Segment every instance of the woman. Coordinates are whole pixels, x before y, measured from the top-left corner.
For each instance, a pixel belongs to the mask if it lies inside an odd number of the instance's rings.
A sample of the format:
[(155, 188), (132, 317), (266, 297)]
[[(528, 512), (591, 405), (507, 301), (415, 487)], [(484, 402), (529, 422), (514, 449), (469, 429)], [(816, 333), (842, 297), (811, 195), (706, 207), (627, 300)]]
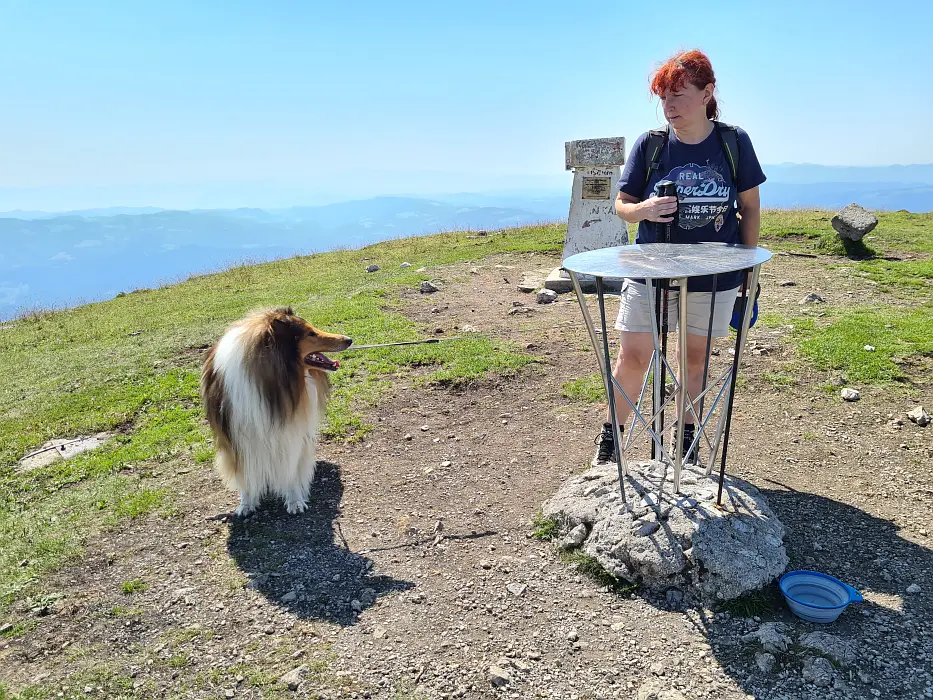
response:
[[(636, 243), (655, 243), (658, 226), (672, 221), (680, 199), (679, 212), (671, 243), (714, 242), (757, 245), (760, 231), (759, 186), (766, 180), (747, 134), (737, 127), (735, 131), (739, 154), (733, 156), (737, 178), (733, 178), (730, 156), (717, 125), (716, 79), (709, 59), (698, 50), (678, 54), (662, 65), (651, 78), (651, 92), (660, 98), (668, 128), (664, 140), (657, 145), (657, 153), (646, 154), (647, 132), (636, 139), (617, 185), (619, 190), (615, 203), (616, 213), (625, 221), (639, 224)], [(626, 279), (623, 285), (616, 328), (621, 331), (621, 351), (613, 373), (629, 397), (637, 397), (653, 351), (648, 291), (643, 281)], [(712, 296), (712, 277), (698, 277), (688, 280), (687, 370), (689, 395), (696, 398), (701, 391)], [(742, 280), (742, 272), (718, 275), (712, 332), (714, 337), (727, 337), (735, 299)], [(614, 437), (608, 414), (597, 443), (599, 447), (593, 465), (615, 462)], [(683, 437), (685, 461), (698, 463), (697, 451), (686, 454), (695, 436), (692, 413), (687, 412)], [(679, 293), (673, 289), (668, 296), (669, 330), (677, 329)], [(677, 183), (678, 197), (658, 197), (655, 184), (666, 179)], [(631, 407), (616, 391), (616, 413), (621, 427), (631, 415)], [(742, 211), (737, 217), (736, 202)]]

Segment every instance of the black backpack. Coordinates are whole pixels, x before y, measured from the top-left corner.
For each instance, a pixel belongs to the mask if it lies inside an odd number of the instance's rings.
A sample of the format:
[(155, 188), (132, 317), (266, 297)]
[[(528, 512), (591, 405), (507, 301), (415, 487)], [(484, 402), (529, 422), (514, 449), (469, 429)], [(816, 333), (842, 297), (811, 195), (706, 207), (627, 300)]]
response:
[[(739, 190), (738, 167), (740, 154), (736, 127), (719, 121), (714, 121), (714, 128), (718, 135), (722, 149), (729, 165), (736, 191), (735, 206), (740, 207), (737, 195)], [(644, 186), (648, 186), (653, 172), (662, 168), (660, 157), (668, 141), (670, 127), (666, 125), (665, 129), (652, 130), (648, 132), (648, 137), (645, 141), (645, 161), (647, 165), (647, 171)]]

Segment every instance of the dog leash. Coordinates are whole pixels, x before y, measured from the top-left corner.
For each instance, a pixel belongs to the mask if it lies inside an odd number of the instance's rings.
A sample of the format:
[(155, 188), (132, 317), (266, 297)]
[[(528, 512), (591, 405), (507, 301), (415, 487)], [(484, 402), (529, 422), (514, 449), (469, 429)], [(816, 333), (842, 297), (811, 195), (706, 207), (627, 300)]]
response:
[(357, 346), (356, 344), (341, 352), (348, 352), (356, 350), (362, 350), (389, 347), (428, 344), (435, 344), (444, 341), (464, 340), (468, 337), (459, 336), (458, 337), (442, 338), (432, 338), (414, 341), (398, 342)]

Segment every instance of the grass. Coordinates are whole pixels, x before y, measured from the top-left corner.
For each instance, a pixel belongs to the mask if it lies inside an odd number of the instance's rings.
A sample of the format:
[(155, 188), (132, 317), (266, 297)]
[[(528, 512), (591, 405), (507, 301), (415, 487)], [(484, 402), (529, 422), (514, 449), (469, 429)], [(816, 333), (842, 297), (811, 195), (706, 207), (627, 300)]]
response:
[(564, 383), (561, 388), (561, 394), (567, 398), (573, 401), (585, 403), (598, 403), (606, 400), (606, 389), (599, 371), (592, 374), (570, 380)]
[(834, 230), (822, 232), (816, 244), (816, 249), (827, 254), (848, 257), (854, 259), (862, 259), (875, 257), (879, 253), (875, 249), (868, 245), (862, 240), (856, 241), (848, 239), (843, 239), (838, 236)]
[(783, 600), (776, 584), (772, 584), (762, 589), (750, 591), (737, 598), (721, 603), (719, 607), (720, 611), (726, 612), (735, 617), (749, 618), (769, 616), (775, 614), (783, 605)]
[[(820, 306), (824, 318), (800, 317), (787, 318), (773, 312), (761, 315), (765, 327), (773, 328), (789, 325), (793, 327), (790, 337), (796, 345), (798, 354), (807, 361), (807, 365), (819, 370), (833, 370), (845, 376), (848, 383), (881, 384), (895, 382), (925, 382), (929, 379), (924, 371), (911, 373), (909, 364), (923, 357), (933, 357), (933, 301), (928, 301), (917, 307), (861, 306), (846, 308)], [(796, 384), (796, 377), (789, 371), (762, 372), (761, 377), (777, 389)], [(832, 393), (839, 389), (827, 383), (818, 387)], [(866, 345), (875, 350), (865, 350)]]
[(549, 541), (556, 537), (559, 531), (559, 524), (554, 520), (545, 518), (539, 509), (532, 520), (532, 524), (534, 527), (533, 536), (539, 540)]
[(803, 209), (793, 210), (763, 210), (762, 215), (761, 240), (774, 250), (795, 250), (821, 255), (845, 256), (854, 259), (894, 253), (933, 253), (933, 215), (902, 212), (875, 212), (879, 220), (878, 226), (860, 242), (842, 242), (830, 224), (834, 211)]
[[(820, 369), (842, 370), (849, 382), (880, 383), (905, 380), (908, 376), (900, 364), (907, 358), (913, 356), (933, 356), (933, 306), (927, 305), (918, 309), (859, 308), (843, 313), (828, 325), (819, 329), (799, 329), (805, 336), (799, 343), (799, 352)], [(874, 351), (865, 350), (865, 345), (874, 346)]]
[(639, 587), (637, 584), (618, 578), (605, 569), (597, 560), (579, 551), (561, 551), (560, 556), (565, 565), (570, 566), (597, 583), (608, 588), (615, 593), (623, 595), (630, 595), (637, 591)]
[[(0, 499), (0, 609), (40, 584), (44, 575), (78, 555), (87, 536), (131, 519), (149, 516), (172, 517), (173, 507), (162, 476), (196, 464), (208, 469), (213, 452), (197, 394), (201, 355), (230, 322), (252, 308), (289, 304), (318, 327), (348, 334), (361, 344), (421, 339), (421, 327), (400, 313), (396, 293), (436, 274), (440, 265), (481, 259), (490, 254), (559, 251), (566, 232), (558, 225), (512, 229), (477, 238), (461, 232), (391, 241), (356, 251), (344, 251), (293, 258), (192, 278), (180, 284), (123, 295), (109, 301), (56, 312), (37, 311), (21, 318), (0, 334)], [(419, 369), (420, 382), (452, 386), (470, 385), (491, 374), (509, 375), (541, 361), (506, 344), (477, 335), (462, 341), (345, 353), (335, 379), (333, 398), (322, 431), (325, 437), (341, 441), (361, 438), (369, 429), (359, 413), (393, 392), (393, 384), (413, 369)], [(52, 438), (68, 438), (103, 431), (116, 433), (103, 447), (29, 472), (16, 468), (20, 457)], [(366, 273), (363, 258), (374, 258), (382, 269), (374, 274)]]
[(130, 594), (147, 590), (148, 586), (142, 580), (137, 579), (125, 581), (121, 584), (121, 592), (124, 594)]
[(776, 371), (764, 371), (758, 377), (775, 389), (781, 389), (796, 385), (797, 381), (796, 377), (786, 372)]
[[(146, 689), (140, 687), (139, 692), (133, 690), (133, 679), (107, 668), (99, 666), (91, 669), (81, 670), (70, 674), (64, 686), (45, 684), (24, 687), (17, 695), (0, 685), (0, 700), (45, 700), (51, 698), (70, 700), (84, 699), (90, 697), (104, 697), (116, 700), (134, 700), (145, 697), (154, 697), (150, 694), (139, 694)], [(85, 693), (85, 687), (93, 688), (93, 693)]]

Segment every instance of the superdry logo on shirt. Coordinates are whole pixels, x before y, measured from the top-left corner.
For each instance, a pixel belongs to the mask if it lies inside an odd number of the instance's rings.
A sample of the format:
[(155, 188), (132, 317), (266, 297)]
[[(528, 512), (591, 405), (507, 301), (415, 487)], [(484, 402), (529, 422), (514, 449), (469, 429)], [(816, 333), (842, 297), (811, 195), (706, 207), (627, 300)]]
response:
[(702, 227), (713, 221), (717, 232), (722, 226), (731, 202), (731, 187), (717, 170), (708, 163), (704, 166), (692, 163), (672, 169), (666, 178), (676, 184), (678, 196), (678, 226), (686, 230)]

